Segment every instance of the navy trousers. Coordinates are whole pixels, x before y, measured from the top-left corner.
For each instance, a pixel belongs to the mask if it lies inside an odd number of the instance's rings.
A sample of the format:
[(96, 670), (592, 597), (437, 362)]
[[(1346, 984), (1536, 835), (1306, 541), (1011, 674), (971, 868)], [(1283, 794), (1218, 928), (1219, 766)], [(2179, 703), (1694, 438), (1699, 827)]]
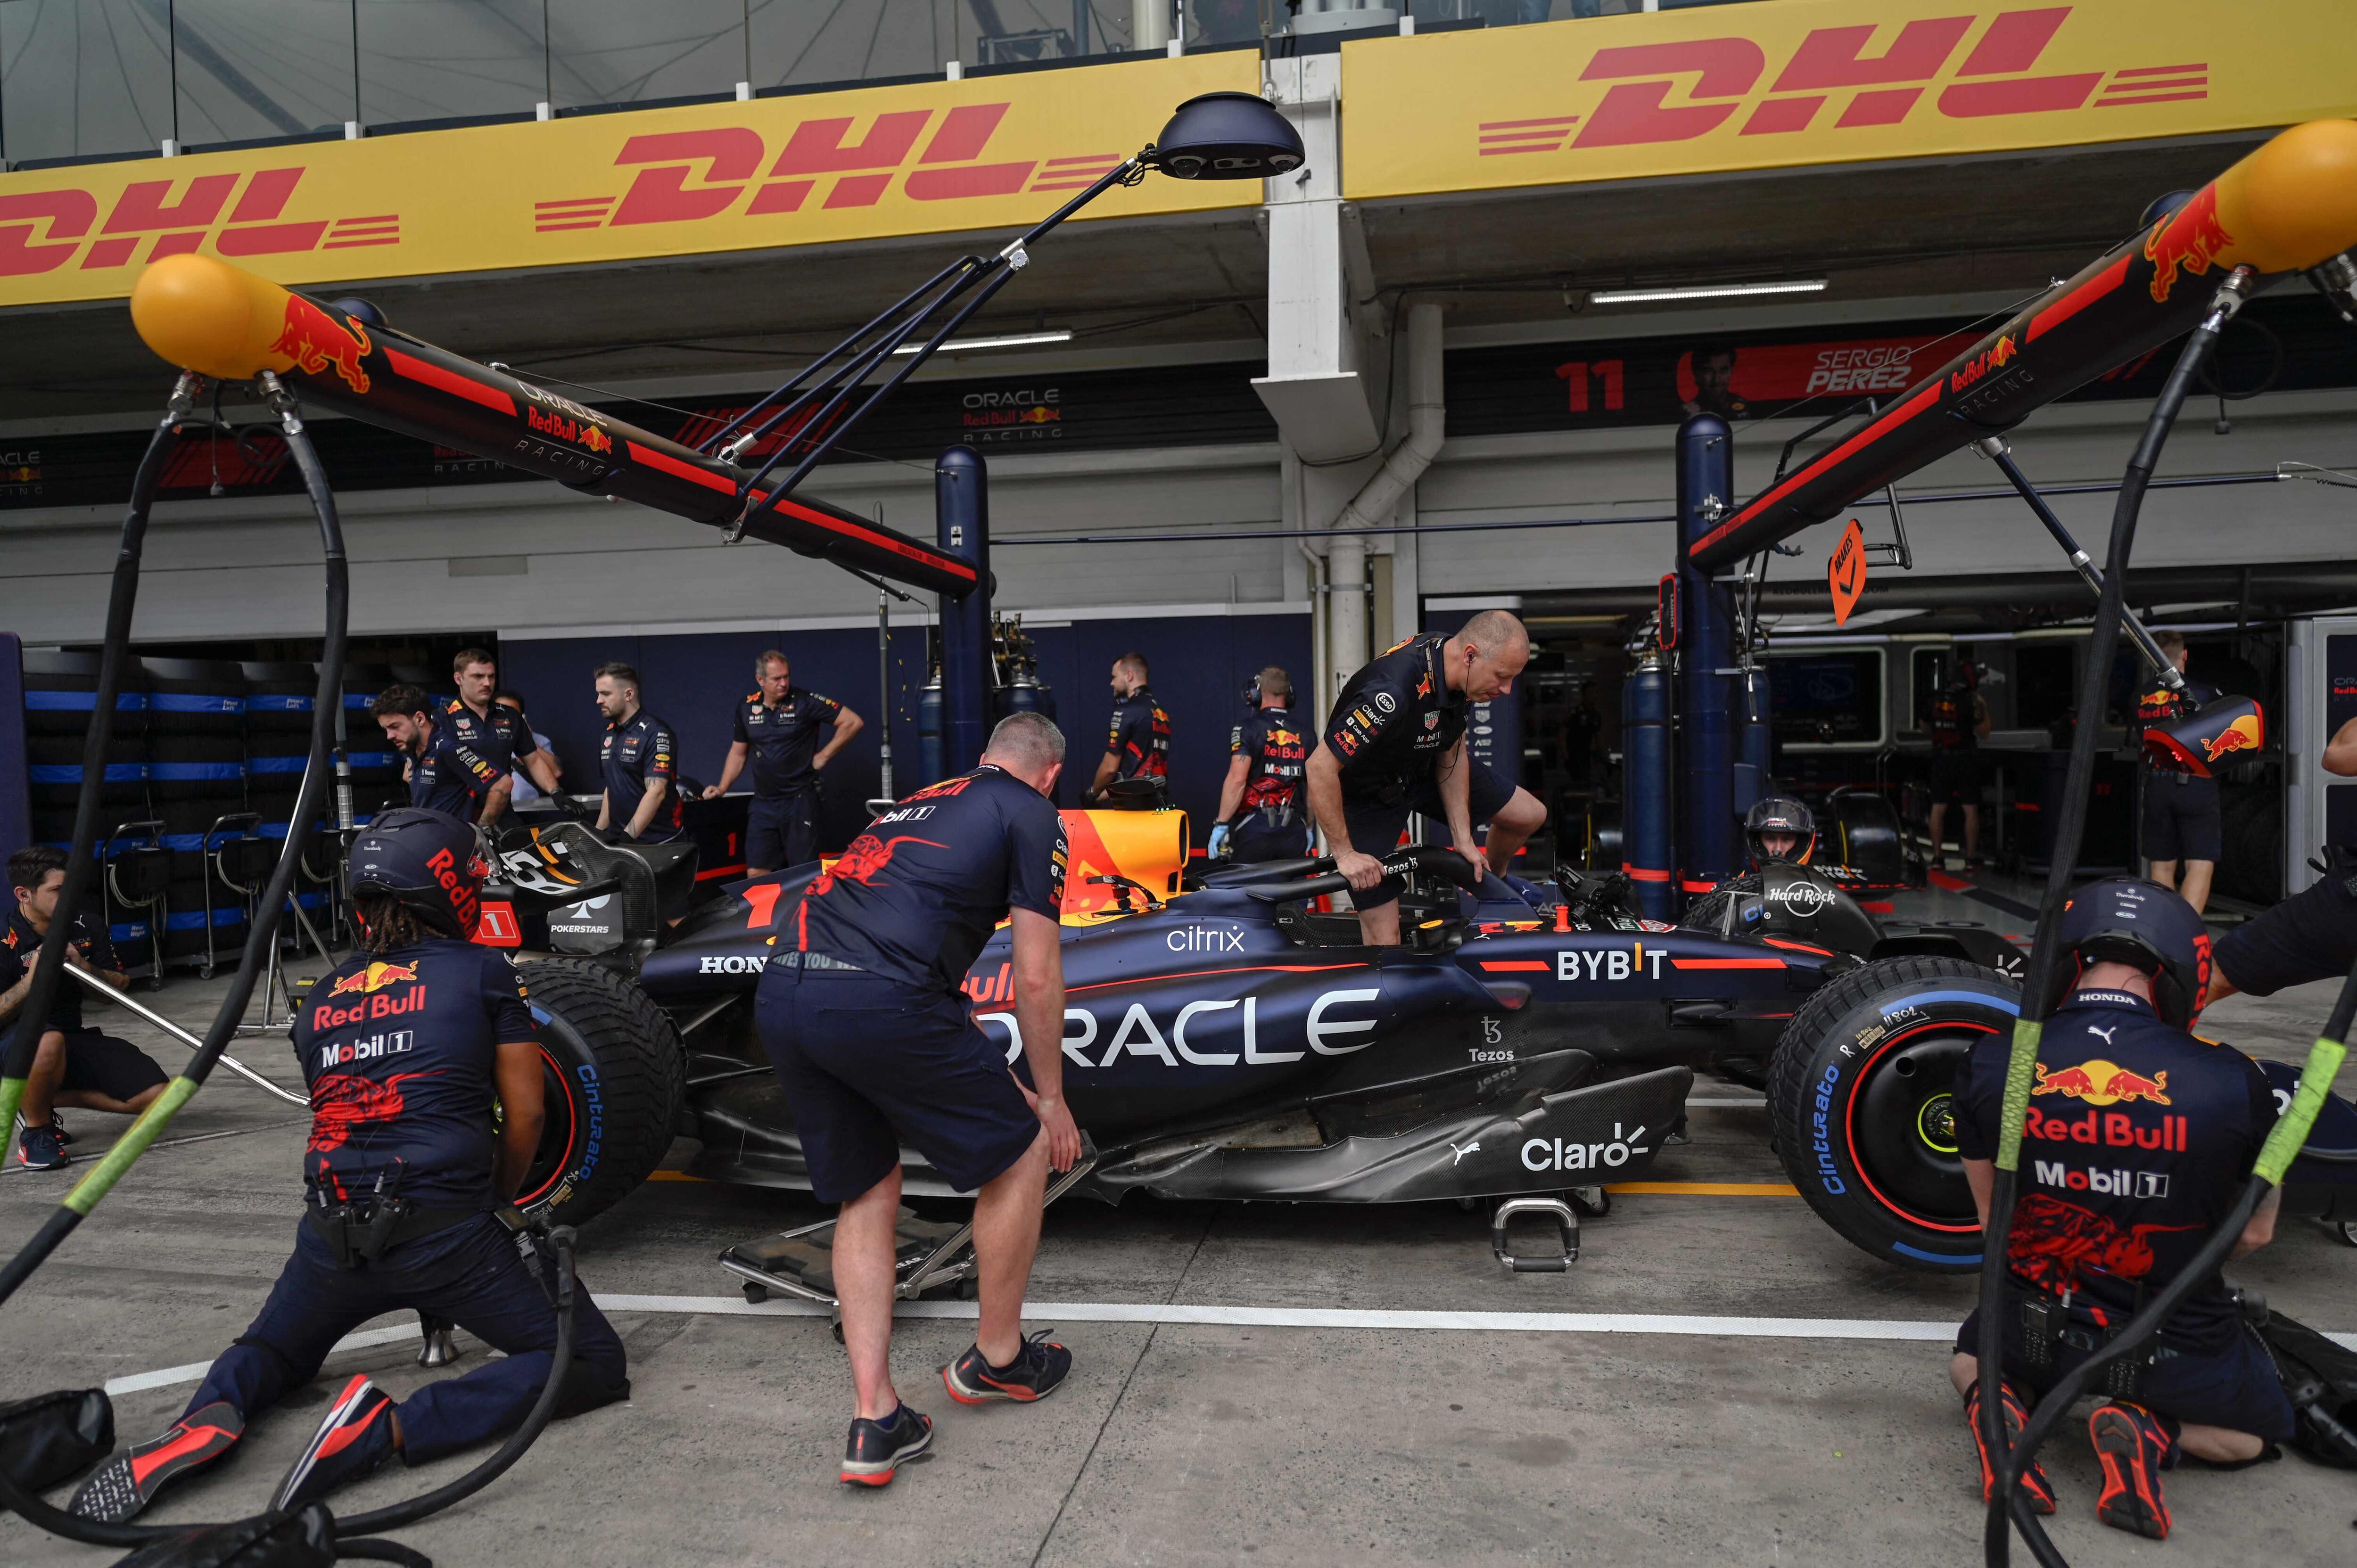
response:
[[(397, 1406), (407, 1463), (421, 1463), (478, 1444), (520, 1425), (548, 1379), (558, 1326), (551, 1295), (522, 1256), (512, 1233), (489, 1214), (405, 1243), (360, 1269), (343, 1270), (310, 1227), (298, 1223), (296, 1244), (262, 1312), (237, 1342), (215, 1361), (187, 1410), (225, 1401), (250, 1421), (290, 1389), (310, 1381), (337, 1341), (361, 1323), (388, 1311), (408, 1307), (446, 1318), (506, 1354), (460, 1376), (427, 1385)], [(604, 1398), (560, 1397), (557, 1414), (570, 1414), (628, 1396), (626, 1352), (615, 1331), (576, 1282), (575, 1359)]]

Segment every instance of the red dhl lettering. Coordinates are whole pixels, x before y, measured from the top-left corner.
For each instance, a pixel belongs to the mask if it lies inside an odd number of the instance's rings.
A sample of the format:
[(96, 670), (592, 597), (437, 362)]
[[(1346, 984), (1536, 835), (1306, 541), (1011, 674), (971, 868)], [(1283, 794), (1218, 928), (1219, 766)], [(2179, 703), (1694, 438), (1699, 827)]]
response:
[(201, 175), (181, 182), (169, 179), (135, 181), (125, 186), (100, 226), (98, 197), (87, 188), (69, 188), (0, 197), (0, 277), (54, 272), (79, 257), (79, 270), (106, 270), (198, 251), (209, 242), (220, 256), (241, 258), (400, 243), (398, 213), (280, 220), (308, 167), (298, 166), (238, 174)]

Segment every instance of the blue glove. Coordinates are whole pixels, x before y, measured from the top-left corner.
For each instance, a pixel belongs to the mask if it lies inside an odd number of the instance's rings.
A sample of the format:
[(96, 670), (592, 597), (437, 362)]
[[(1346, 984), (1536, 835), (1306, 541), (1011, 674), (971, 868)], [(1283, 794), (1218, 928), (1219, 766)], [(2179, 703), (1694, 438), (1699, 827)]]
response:
[(1228, 856), (1232, 830), (1227, 823), (1222, 822), (1214, 825), (1211, 832), (1208, 843), (1208, 855), (1213, 859), (1224, 859)]

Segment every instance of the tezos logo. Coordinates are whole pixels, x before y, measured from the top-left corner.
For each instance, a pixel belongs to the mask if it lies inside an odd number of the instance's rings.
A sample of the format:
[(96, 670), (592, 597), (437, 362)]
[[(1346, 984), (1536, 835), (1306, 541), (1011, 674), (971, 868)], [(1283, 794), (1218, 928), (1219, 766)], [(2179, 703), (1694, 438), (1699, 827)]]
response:
[(1613, 1140), (1585, 1144), (1558, 1139), (1531, 1138), (1521, 1148), (1522, 1160), (1527, 1169), (1534, 1172), (1560, 1171), (1587, 1171), (1624, 1165), (1632, 1155), (1651, 1154), (1650, 1148), (1638, 1142), (1647, 1131), (1643, 1124), (1624, 1134), (1620, 1123), (1615, 1123)]

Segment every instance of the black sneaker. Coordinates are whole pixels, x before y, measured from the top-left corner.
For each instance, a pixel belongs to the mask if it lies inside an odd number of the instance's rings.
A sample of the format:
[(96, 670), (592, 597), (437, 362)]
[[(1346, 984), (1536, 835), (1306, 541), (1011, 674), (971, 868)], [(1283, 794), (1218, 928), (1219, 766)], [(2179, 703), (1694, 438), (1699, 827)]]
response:
[(1047, 1338), (1049, 1330), (1041, 1330), (1023, 1341), (1016, 1359), (1005, 1368), (992, 1367), (975, 1344), (942, 1371), (945, 1386), (952, 1398), (968, 1406), (1002, 1399), (1029, 1403), (1049, 1396), (1071, 1371), (1071, 1355), (1066, 1348)]
[(117, 1454), (85, 1479), (70, 1504), (70, 1511), (79, 1517), (111, 1523), (126, 1522), (145, 1509), (166, 1485), (223, 1458), (242, 1434), (242, 1416), (228, 1402), (214, 1402), (187, 1415), (156, 1437)]
[(2119, 1402), (2103, 1404), (2091, 1412), (2089, 1434), (2102, 1469), (2104, 1486), (2096, 1506), (2097, 1518), (2106, 1525), (2157, 1541), (2167, 1539), (2171, 1521), (2163, 1494), (2159, 1473), (2173, 1466), (2174, 1437), (2158, 1418), (2140, 1405)]
[(902, 1404), (887, 1420), (855, 1419), (850, 1427), (840, 1477), (843, 1483), (880, 1488), (891, 1482), (899, 1465), (928, 1451), (932, 1438), (932, 1424), (930, 1418)]
[(50, 1126), (27, 1127), (18, 1135), (16, 1155), (19, 1165), (30, 1170), (44, 1171), (60, 1168), (70, 1164), (72, 1158), (65, 1150), (56, 1132)]
[(363, 1477), (391, 1457), (394, 1451), (392, 1430), (393, 1402), (365, 1375), (357, 1375), (346, 1385), (281, 1483), (271, 1502), (272, 1509), (295, 1512), (334, 1489)]

